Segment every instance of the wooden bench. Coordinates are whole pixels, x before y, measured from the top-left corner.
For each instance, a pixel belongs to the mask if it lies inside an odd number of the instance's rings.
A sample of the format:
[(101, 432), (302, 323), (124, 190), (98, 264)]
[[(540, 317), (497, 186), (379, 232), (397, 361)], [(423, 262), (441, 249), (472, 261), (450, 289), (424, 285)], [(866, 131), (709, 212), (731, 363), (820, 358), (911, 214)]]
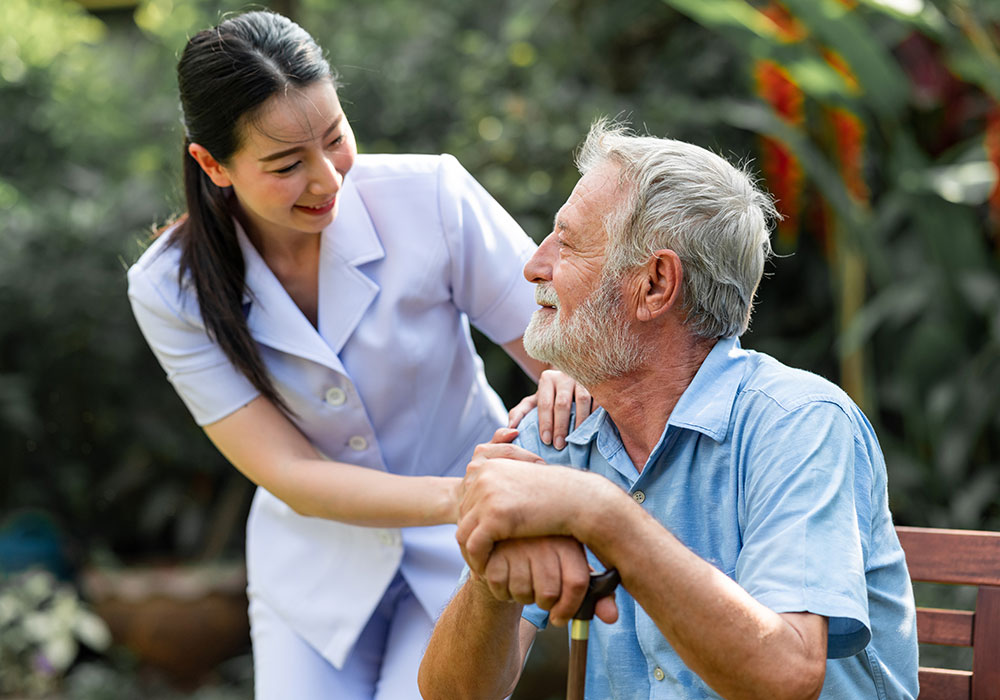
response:
[(976, 531), (921, 528), (900, 526), (896, 529), (905, 554), (911, 579), (915, 581), (977, 586), (977, 599), (974, 611), (917, 608), (918, 640), (922, 643), (973, 648), (972, 671), (920, 667), (920, 700), (1000, 700), (1000, 533)]

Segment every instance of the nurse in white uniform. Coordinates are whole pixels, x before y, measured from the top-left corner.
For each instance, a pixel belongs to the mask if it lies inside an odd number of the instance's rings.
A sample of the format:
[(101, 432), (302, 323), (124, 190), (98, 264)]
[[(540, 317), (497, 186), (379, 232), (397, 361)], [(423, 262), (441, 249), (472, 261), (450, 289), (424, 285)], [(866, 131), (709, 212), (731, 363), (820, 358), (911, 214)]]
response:
[[(544, 368), (525, 355), (520, 338), (536, 305), (521, 271), (535, 244), (452, 156), (359, 155), (328, 65), (309, 34), (279, 14), (254, 12), (233, 17), (191, 38), (177, 66), (186, 137), (184, 161), (188, 213), (156, 239), (129, 272), (129, 296), (141, 331), (195, 419), (226, 458), (258, 486), (247, 527), (248, 584), (257, 698), (417, 699), (416, 674), (425, 641), (460, 576), (462, 561), (454, 537), (455, 491), (476, 443), (486, 442), (507, 417), (501, 402), (488, 385), (470, 337), (469, 322), (502, 346), (536, 379)], [(566, 431), (563, 405), (576, 389), (547, 372), (538, 396), (559, 444)]]

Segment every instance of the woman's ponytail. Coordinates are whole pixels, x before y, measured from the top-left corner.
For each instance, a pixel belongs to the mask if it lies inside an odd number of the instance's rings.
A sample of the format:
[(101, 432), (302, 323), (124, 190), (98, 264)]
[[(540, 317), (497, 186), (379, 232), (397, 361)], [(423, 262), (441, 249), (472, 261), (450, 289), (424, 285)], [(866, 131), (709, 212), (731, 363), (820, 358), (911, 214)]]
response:
[(187, 150), (190, 141), (185, 140), (184, 171), (184, 186), (188, 212), (172, 235), (171, 243), (181, 246), (179, 273), (181, 284), (189, 277), (196, 291), (201, 314), (207, 333), (220, 347), (236, 368), (266, 397), (290, 415), (290, 410), (275, 388), (247, 326), (243, 305), (245, 286), (245, 265), (226, 191), (214, 184)]
[(201, 31), (189, 40), (178, 64), (178, 82), (186, 136), (184, 147), (184, 186), (188, 212), (171, 234), (171, 244), (181, 246), (180, 284), (189, 279), (194, 286), (206, 331), (238, 370), (264, 395), (289, 415), (293, 414), (279, 394), (251, 335), (244, 316), (245, 264), (236, 233), (230, 192), (214, 184), (187, 150), (191, 142), (203, 146), (218, 163), (227, 164), (241, 145), (242, 132), (269, 98), (288, 89), (305, 87), (321, 80), (333, 80), (329, 65), (311, 36), (300, 27), (281, 15), (261, 10), (232, 17), (213, 29)]

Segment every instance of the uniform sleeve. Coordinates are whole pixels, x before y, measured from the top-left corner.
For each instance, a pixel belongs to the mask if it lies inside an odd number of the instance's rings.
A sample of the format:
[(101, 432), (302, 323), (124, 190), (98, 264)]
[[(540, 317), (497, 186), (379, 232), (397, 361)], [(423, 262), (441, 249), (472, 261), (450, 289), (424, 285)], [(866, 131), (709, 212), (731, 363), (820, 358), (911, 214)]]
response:
[(535, 308), (533, 286), (523, 276), (523, 267), (537, 247), (515, 221), (452, 156), (444, 154), (439, 172), (439, 206), (451, 262), (452, 295), (456, 306), (468, 315), (470, 321), (493, 341), (500, 344), (516, 339), (522, 335)]
[(868, 494), (856, 488), (855, 469), (867, 469), (867, 464), (856, 464), (853, 425), (841, 408), (835, 404), (818, 400), (784, 413), (761, 433), (767, 437), (752, 441), (746, 456), (743, 546), (737, 561), (736, 580), (757, 600), (778, 613), (806, 611), (829, 617), (828, 658), (842, 658), (856, 654), (867, 645), (871, 637), (862, 542), (858, 524), (858, 508), (867, 511)]
[(138, 267), (132, 267), (128, 274), (129, 283), (128, 294), (135, 318), (148, 344), (177, 392), (198, 424), (203, 426), (223, 418), (253, 400), (259, 393), (244, 375), (231, 364), (219, 346), (210, 339), (202, 326), (191, 321), (182, 311), (176, 286), (165, 293), (151, 281), (150, 276)]

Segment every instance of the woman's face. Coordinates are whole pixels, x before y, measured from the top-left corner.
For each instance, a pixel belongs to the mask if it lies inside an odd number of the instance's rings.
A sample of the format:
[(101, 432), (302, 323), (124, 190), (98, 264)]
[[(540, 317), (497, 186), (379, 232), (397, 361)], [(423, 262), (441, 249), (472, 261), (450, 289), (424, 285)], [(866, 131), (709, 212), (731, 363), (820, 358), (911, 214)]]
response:
[(357, 154), (356, 142), (331, 81), (323, 81), (270, 98), (253, 118), (240, 123), (242, 145), (228, 163), (218, 167), (233, 189), (252, 235), (269, 238), (298, 233), (315, 234), (334, 221), (339, 209), (339, 192)]

